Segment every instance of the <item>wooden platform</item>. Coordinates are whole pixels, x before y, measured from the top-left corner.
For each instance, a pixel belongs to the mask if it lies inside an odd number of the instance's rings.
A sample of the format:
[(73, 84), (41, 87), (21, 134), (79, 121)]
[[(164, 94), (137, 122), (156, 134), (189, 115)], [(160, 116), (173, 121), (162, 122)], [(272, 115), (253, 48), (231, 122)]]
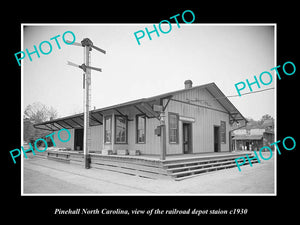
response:
[[(90, 153), (91, 161), (90, 167), (102, 170), (106, 170), (152, 179), (169, 179), (180, 180), (200, 175), (209, 172), (229, 168), (236, 167), (235, 159), (244, 156), (248, 155), (253, 158), (254, 152), (240, 152), (234, 153), (228, 152), (226, 153), (209, 153), (197, 154), (179, 155), (167, 156), (165, 160), (160, 160), (158, 156), (147, 156), (143, 155), (137, 156), (121, 155), (103, 155), (94, 153)], [(84, 166), (84, 159), (82, 153), (71, 151), (53, 151), (49, 150), (44, 153), (39, 155), (39, 157), (46, 157), (50, 160), (54, 160), (60, 162), (76, 164)], [(257, 163), (257, 159), (251, 161), (251, 163)], [(244, 165), (249, 164), (248, 159)]]

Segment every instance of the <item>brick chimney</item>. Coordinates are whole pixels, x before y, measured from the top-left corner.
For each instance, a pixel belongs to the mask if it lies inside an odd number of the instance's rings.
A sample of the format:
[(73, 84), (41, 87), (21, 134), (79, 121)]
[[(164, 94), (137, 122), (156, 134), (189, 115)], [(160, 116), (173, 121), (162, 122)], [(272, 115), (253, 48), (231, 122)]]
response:
[(187, 80), (184, 82), (185, 88), (185, 89), (189, 89), (193, 87), (192, 86), (193, 82), (191, 80)]

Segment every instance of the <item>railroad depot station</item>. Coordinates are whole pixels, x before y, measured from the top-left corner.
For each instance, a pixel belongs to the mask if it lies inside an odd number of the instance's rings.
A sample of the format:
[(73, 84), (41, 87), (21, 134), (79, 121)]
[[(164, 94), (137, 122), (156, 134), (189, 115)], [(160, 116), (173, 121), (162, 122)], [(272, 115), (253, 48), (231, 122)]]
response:
[[(183, 89), (147, 98), (140, 99), (120, 104), (89, 111), (88, 149), (91, 167), (147, 177), (149, 178), (172, 177), (178, 180), (193, 176), (205, 172), (232, 167), (236, 167), (235, 158), (251, 153), (243, 151), (237, 151), (237, 142), (233, 143), (232, 136), (233, 131), (247, 124), (247, 120), (243, 116), (222, 92), (215, 83), (193, 86), (192, 80), (185, 80)], [(35, 128), (47, 130), (51, 133), (64, 128), (70, 131), (71, 137), (68, 142), (61, 142), (54, 136), (56, 147), (48, 150), (43, 154), (49, 159), (67, 163), (75, 163), (83, 165), (83, 138), (84, 114), (82, 113), (34, 124)], [(163, 122), (165, 129), (161, 129)]]

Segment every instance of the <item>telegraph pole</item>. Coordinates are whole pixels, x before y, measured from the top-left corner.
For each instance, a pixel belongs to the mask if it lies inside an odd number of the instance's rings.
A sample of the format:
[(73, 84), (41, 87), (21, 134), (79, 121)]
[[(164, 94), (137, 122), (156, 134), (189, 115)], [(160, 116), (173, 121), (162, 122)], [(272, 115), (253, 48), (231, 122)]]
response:
[(91, 55), (90, 52), (92, 48), (97, 50), (103, 53), (104, 55), (107, 52), (93, 45), (93, 43), (90, 39), (86, 38), (84, 38), (81, 42), (81, 44), (79, 43), (74, 42), (73, 44), (75, 45), (84, 47), (84, 62), (82, 65), (78, 65), (74, 63), (68, 61), (68, 65), (70, 65), (81, 68), (85, 73), (83, 77), (84, 81), (83, 80), (84, 86), (84, 98), (83, 102), (84, 112), (84, 135), (83, 142), (84, 164), (86, 169), (90, 169), (90, 163), (89, 148), (91, 145), (91, 135), (89, 125), (89, 116), (91, 97), (91, 70), (95, 70), (101, 72), (103, 71), (99, 68), (94, 67), (90, 66), (90, 59)]
[[(89, 148), (91, 146), (90, 143), (90, 135), (89, 118), (90, 105), (91, 101), (90, 96), (90, 91), (91, 73), (90, 69), (86, 68), (84, 79), (84, 84), (85, 89), (84, 94), (84, 100), (83, 104), (84, 108), (84, 133), (83, 144), (85, 168), (87, 169), (90, 168)], [(91, 49), (88, 42), (87, 42), (84, 47), (84, 63), (86, 66), (90, 66), (90, 51)]]

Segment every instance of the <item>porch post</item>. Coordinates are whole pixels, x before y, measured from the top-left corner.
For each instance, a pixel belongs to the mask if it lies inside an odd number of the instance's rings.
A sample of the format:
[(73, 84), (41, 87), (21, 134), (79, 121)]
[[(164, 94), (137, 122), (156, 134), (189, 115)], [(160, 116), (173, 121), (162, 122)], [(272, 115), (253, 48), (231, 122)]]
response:
[(161, 132), (160, 139), (161, 147), (160, 158), (161, 160), (165, 160), (166, 158), (166, 131), (165, 118), (165, 114), (163, 111), (160, 116), (160, 126)]
[(229, 136), (229, 152), (232, 152), (233, 151), (232, 144), (232, 138), (231, 131), (228, 132)]
[(114, 154), (115, 152), (114, 146), (115, 140), (115, 126), (116, 128), (115, 123), (115, 114), (113, 111), (112, 115), (111, 119), (112, 117), (111, 126), (112, 126), (111, 131), (111, 149), (113, 152)]

